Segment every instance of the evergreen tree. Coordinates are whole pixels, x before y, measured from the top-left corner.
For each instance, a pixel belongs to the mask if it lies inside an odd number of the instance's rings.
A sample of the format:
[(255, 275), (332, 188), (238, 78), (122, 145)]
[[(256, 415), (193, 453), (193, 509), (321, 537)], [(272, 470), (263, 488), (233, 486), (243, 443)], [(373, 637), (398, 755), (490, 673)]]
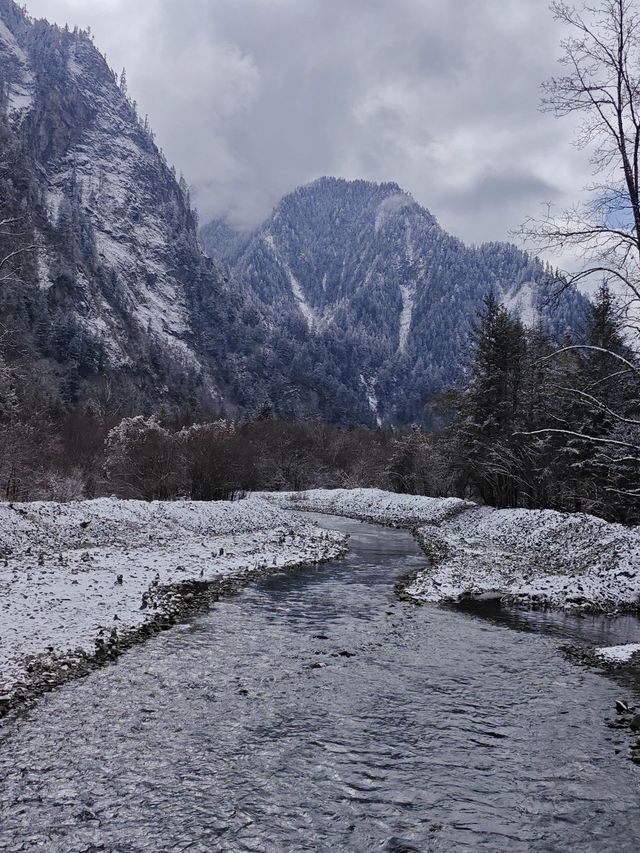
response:
[(524, 328), (519, 320), (512, 318), (503, 306), (498, 303), (492, 292), (485, 299), (484, 307), (472, 331), (472, 356), (470, 385), (464, 402), (460, 438), (460, 448), (467, 473), (467, 479), (473, 490), (487, 503), (499, 506), (513, 505), (517, 502), (520, 480), (517, 463), (517, 443), (513, 437), (517, 427), (526, 347)]

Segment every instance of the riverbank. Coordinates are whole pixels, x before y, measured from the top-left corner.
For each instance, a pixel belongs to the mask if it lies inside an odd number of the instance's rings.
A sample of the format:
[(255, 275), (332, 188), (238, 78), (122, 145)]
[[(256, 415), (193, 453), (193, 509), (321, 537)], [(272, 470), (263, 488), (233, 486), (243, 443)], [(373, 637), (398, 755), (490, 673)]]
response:
[(431, 561), (431, 568), (420, 572), (405, 584), (402, 592), (418, 602), (451, 603), (474, 597), (493, 597), (521, 607), (548, 607), (574, 611), (613, 612), (638, 609), (640, 604), (640, 532), (587, 515), (563, 513), (547, 510), (494, 509), (455, 499), (441, 499), (392, 494), (378, 490), (357, 489), (353, 490), (317, 490), (269, 495), (269, 500), (279, 506), (331, 513), (368, 521), (410, 528)]
[[(618, 698), (638, 705), (634, 692), (589, 669), (575, 666), (560, 653), (566, 634), (514, 630), (503, 624), (439, 607), (409, 607), (396, 599), (393, 588), (408, 572), (424, 565), (424, 557), (410, 533), (331, 517), (314, 518), (314, 523), (351, 534), (346, 559), (300, 572), (282, 572), (249, 585), (240, 598), (222, 600), (207, 614), (130, 651), (114, 665), (53, 693), (16, 724), (0, 726), (0, 850), (131, 851), (179, 849), (226, 850), (508, 850), (514, 853), (569, 850), (635, 852), (640, 830), (640, 770), (628, 761), (629, 732), (606, 727)], [(628, 634), (603, 626), (588, 633), (596, 645), (621, 643)], [(566, 618), (577, 633), (593, 620)], [(521, 614), (532, 621), (548, 615)]]
[(73, 503), (0, 504), (0, 715), (63, 682), (86, 673), (119, 655), (123, 650), (207, 606), (212, 601), (235, 590), (260, 574), (337, 559), (346, 552), (346, 539), (293, 517), (260, 499), (237, 502), (145, 502), (103, 499)]

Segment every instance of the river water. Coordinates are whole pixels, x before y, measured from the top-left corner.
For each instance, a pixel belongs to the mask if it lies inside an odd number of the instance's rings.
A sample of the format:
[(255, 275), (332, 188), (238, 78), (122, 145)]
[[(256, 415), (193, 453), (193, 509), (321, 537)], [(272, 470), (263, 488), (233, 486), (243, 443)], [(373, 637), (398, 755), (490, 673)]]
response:
[(32, 712), (5, 727), (0, 738), (0, 850), (88, 851), (420, 851), (637, 851), (640, 846), (640, 768), (628, 761), (628, 737), (605, 726), (621, 687), (599, 674), (576, 666), (563, 658), (559, 647), (567, 637), (600, 643), (640, 637), (637, 620), (607, 620), (466, 613), (399, 602), (394, 593), (395, 582), (425, 562), (409, 534), (344, 520), (320, 519), (327, 526), (351, 532), (352, 554), (344, 561), (303, 571), (277, 573), (214, 607), (211, 612), (128, 653), (120, 662), (46, 696)]

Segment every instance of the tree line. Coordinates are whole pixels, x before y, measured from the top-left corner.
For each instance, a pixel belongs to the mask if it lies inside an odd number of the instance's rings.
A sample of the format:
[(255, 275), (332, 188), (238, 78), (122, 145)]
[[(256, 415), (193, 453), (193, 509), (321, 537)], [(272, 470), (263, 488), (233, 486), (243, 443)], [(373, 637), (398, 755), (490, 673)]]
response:
[(301, 490), (317, 487), (377, 487), (410, 494), (462, 497), (498, 507), (550, 508), (572, 512), (583, 511), (626, 523), (640, 522), (640, 360), (624, 339), (619, 306), (604, 284), (593, 301), (583, 339), (555, 342), (539, 328), (526, 328), (489, 294), (471, 335), (466, 386), (425, 400), (440, 428), (429, 433), (416, 425), (404, 430), (343, 427), (319, 421), (289, 422), (278, 419), (269, 407), (235, 421), (170, 410), (147, 416), (119, 417), (93, 400), (62, 412), (28, 418), (20, 406), (15, 374), (0, 368), (0, 486), (4, 500), (69, 499), (106, 495), (147, 500), (227, 500), (256, 490)]
[(584, 338), (555, 343), (539, 329), (526, 329), (489, 295), (472, 335), (470, 382), (464, 391), (448, 395), (447, 403), (454, 414), (451, 424), (430, 439), (441, 460), (440, 467), (448, 472), (450, 491), (491, 505), (583, 511), (624, 522), (640, 521), (640, 360), (624, 340), (619, 306), (604, 283), (593, 301)]

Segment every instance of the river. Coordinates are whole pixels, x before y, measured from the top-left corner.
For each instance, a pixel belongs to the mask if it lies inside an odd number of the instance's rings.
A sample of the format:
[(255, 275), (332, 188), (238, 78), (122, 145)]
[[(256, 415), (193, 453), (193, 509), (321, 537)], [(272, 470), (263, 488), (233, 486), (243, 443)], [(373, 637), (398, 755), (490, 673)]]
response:
[(65, 853), (161, 851), (566, 851), (635, 851), (640, 848), (640, 768), (628, 761), (628, 736), (604, 725), (621, 691), (613, 680), (568, 662), (559, 650), (566, 637), (603, 643), (639, 638), (638, 622), (515, 614), (491, 615), (415, 606), (397, 599), (393, 587), (403, 575), (425, 564), (410, 534), (339, 519), (316, 517), (323, 525), (351, 532), (352, 552), (345, 561), (266, 577), (187, 625), (180, 626), (127, 653), (118, 663), (53, 692), (22, 718), (5, 725), (0, 734), (0, 851), (60, 851)]

